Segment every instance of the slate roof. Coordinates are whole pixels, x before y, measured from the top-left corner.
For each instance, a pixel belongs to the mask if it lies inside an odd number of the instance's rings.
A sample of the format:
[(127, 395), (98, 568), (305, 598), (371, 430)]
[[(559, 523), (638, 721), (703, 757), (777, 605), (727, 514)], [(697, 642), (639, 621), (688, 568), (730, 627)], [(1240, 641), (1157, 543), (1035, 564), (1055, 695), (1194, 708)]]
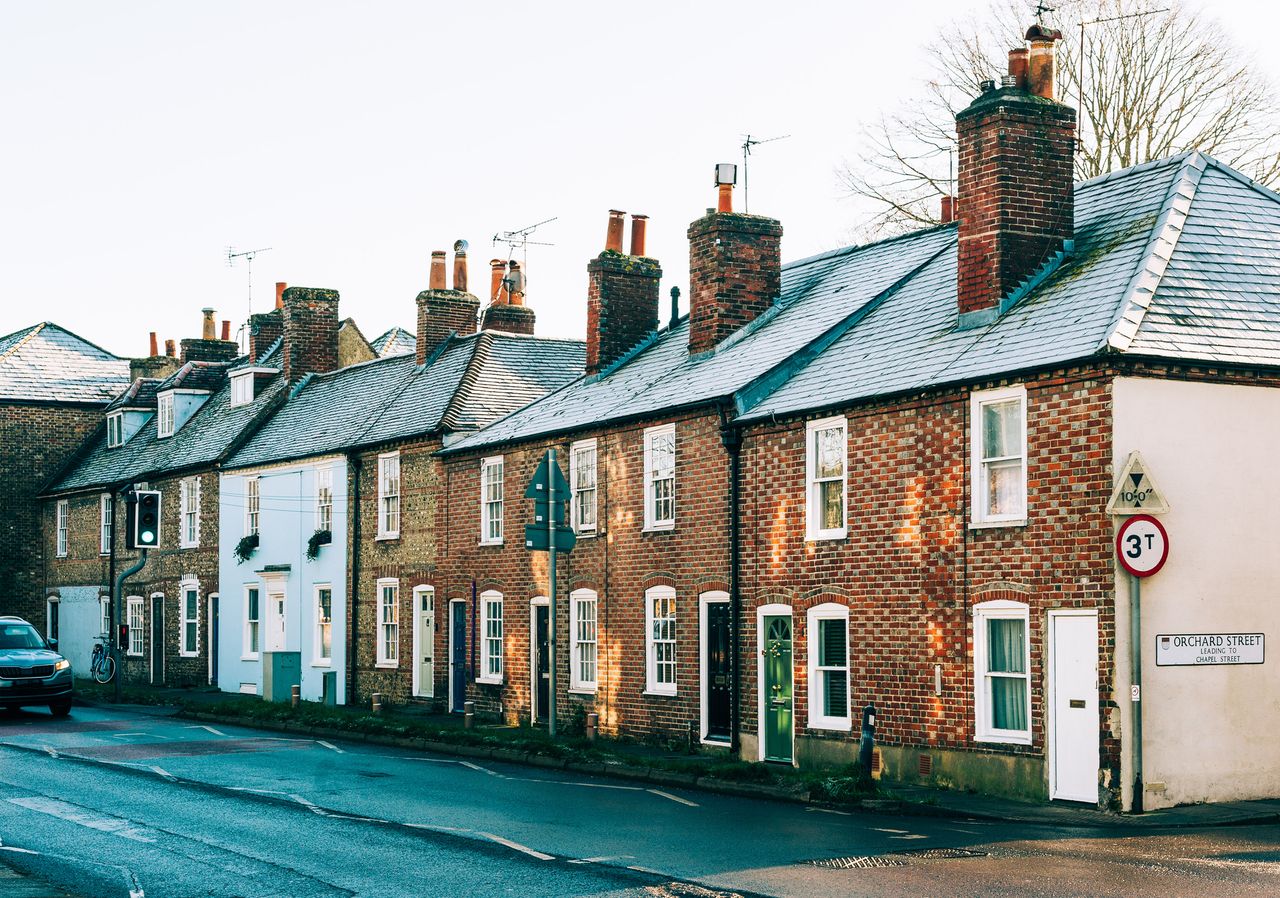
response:
[(227, 463), (227, 467), (247, 467), (297, 458), (327, 454), (437, 432), (465, 431), (481, 426), (578, 377), (585, 363), (585, 347), (581, 341), (559, 340), (487, 331), (465, 337), (453, 337), (420, 367), (413, 355), (403, 354), (377, 359), (313, 377), (301, 383), (268, 422)]
[(106, 411), (110, 412), (120, 409), (156, 409), (158, 388), (162, 380), (153, 378), (140, 378), (132, 383), (106, 407)]
[(393, 327), (373, 340), (370, 345), (378, 356), (383, 357), (416, 352), (416, 333), (399, 327)]
[(0, 338), (0, 398), (25, 401), (106, 404), (129, 383), (129, 360), (118, 357), (51, 322), (43, 322)]
[(831, 407), (874, 396), (916, 390), (1114, 353), (1236, 364), (1280, 365), (1280, 196), (1203, 154), (1190, 152), (1076, 184), (1075, 248), (1065, 258), (1049, 260), (1041, 280), (992, 324), (967, 330), (956, 329), (956, 225), (941, 226), (874, 244), (845, 248), (784, 265), (781, 296), (769, 310), (708, 354), (688, 356), (688, 320), (660, 333), (612, 369), (577, 381), (451, 446), (453, 452), (590, 427), (602, 421), (649, 417), (683, 407), (732, 400), (742, 421)]
[(227, 363), (191, 361), (185, 363), (156, 386), (157, 393), (178, 389), (214, 392), (223, 385), (228, 369), (236, 366), (237, 362)]

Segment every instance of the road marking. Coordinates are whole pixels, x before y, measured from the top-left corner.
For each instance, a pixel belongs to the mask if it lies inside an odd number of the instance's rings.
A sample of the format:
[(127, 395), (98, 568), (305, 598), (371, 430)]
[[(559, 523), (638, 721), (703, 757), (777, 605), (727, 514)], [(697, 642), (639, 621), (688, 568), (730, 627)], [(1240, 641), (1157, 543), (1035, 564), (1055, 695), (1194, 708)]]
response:
[(433, 824), (415, 823), (405, 823), (406, 827), (430, 830), (435, 831), (462, 832), (473, 832), (470, 829)]
[(19, 853), (34, 855), (39, 855), (38, 851), (12, 846), (0, 846), (0, 851)]
[(661, 790), (651, 788), (644, 790), (650, 793), (690, 807), (700, 807), (697, 803)]
[(620, 785), (582, 782), (563, 782), (551, 780), (536, 780), (536, 782), (544, 782), (565, 785), (586, 787), (630, 791), (644, 791), (644, 787)]
[(301, 804), (316, 814), (323, 816), (329, 816), (327, 812), (305, 798), (297, 794), (289, 793), (288, 797)]
[(235, 791), (242, 791), (265, 794), (284, 795), (289, 794), (283, 791), (263, 789), (247, 787), (229, 787)]
[(853, 815), (849, 812), (832, 809), (814, 807), (810, 807), (805, 810), (812, 812), (818, 812), (836, 815), (849, 816)]
[(620, 860), (634, 859), (634, 856), (622, 855), (618, 856), (601, 856), (588, 858), (568, 860), (568, 863), (575, 864), (601, 863)]
[(346, 753), (345, 751), (326, 741), (320, 740), (315, 740), (318, 744), (337, 753)]
[(489, 775), (504, 779), (509, 778), (504, 775), (469, 761), (457, 761), (456, 763), (467, 768), (485, 773)]
[(196, 728), (205, 730), (215, 735), (226, 737), (227, 734), (218, 730), (213, 727), (205, 725), (188, 725), (183, 728), (191, 729)]
[(892, 836), (889, 838), (896, 840), (908, 840), (927, 839), (928, 835), (916, 834), (909, 834), (905, 835)]
[(178, 778), (160, 767), (152, 765), (151, 764), (150, 769), (167, 780), (172, 782), (176, 782)]
[(514, 850), (516, 850), (541, 860), (554, 860), (554, 856), (544, 853), (491, 833), (485, 832), (477, 832), (477, 834)]
[(60, 757), (59, 753), (51, 746), (47, 745), (43, 745), (42, 748), (45, 752), (49, 754), (51, 758), (57, 759)]
[(906, 834), (911, 832), (907, 830), (873, 827), (872, 829), (879, 832), (899, 834)]
[(5, 799), (9, 803), (64, 820), (75, 824), (139, 842), (154, 843), (156, 839), (146, 834), (149, 830), (132, 826), (130, 821), (116, 817), (91, 813), (69, 803), (41, 797), (26, 797)]

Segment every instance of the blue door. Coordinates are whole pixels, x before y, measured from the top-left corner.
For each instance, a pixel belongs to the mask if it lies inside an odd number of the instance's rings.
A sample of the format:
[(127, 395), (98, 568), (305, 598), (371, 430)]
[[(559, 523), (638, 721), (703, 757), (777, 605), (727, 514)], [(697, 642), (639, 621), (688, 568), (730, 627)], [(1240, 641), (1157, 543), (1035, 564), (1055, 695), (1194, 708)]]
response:
[(449, 673), (450, 695), (450, 710), (454, 712), (463, 712), (466, 688), (466, 628), (465, 601), (452, 601), (450, 607)]

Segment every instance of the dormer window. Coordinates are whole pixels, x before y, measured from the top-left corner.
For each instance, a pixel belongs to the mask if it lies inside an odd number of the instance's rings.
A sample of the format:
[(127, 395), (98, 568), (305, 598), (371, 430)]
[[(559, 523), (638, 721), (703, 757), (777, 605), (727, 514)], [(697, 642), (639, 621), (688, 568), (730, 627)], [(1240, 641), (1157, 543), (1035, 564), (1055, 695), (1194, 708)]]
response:
[(231, 378), (231, 398), (230, 405), (234, 407), (252, 404), (254, 397), (254, 372), (235, 373)]
[(117, 448), (123, 445), (123, 412), (116, 412), (107, 416), (107, 444), (108, 448)]
[(157, 428), (157, 437), (172, 437), (174, 431), (174, 396), (172, 391), (158, 395)]

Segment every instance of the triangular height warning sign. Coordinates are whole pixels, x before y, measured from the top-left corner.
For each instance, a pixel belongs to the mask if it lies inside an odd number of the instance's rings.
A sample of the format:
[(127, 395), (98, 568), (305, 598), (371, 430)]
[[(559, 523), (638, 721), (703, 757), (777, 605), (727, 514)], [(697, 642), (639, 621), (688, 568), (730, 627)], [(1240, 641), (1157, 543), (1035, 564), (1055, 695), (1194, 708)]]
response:
[(1106, 509), (1107, 513), (1112, 515), (1159, 514), (1167, 512), (1169, 508), (1164, 496), (1155, 483), (1150, 471), (1139, 452), (1133, 450), (1121, 471), (1115, 488)]

